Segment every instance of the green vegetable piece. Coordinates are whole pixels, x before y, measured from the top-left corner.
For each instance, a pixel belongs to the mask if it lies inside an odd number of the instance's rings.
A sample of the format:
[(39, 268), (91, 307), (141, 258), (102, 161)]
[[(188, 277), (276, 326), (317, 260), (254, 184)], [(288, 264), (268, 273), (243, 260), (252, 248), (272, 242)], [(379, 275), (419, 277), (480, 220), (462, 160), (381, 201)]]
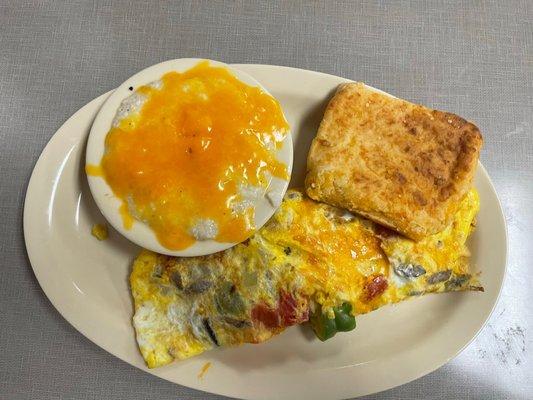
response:
[(322, 312), (320, 305), (311, 316), (310, 321), (313, 329), (317, 337), (322, 341), (332, 338), (338, 332), (345, 332), (353, 330), (356, 326), (355, 317), (351, 315), (352, 307), (350, 303), (343, 303), (342, 305), (333, 309), (334, 314), (334, 318), (329, 318), (327, 314)]
[(242, 275), (242, 281), (244, 286), (247, 287), (253, 287), (257, 285), (258, 278), (257, 273), (256, 271), (251, 271), (245, 270)]
[(356, 322), (355, 317), (351, 315), (352, 307), (350, 303), (344, 302), (340, 307), (336, 307), (333, 309), (335, 316), (336, 329), (341, 332), (345, 332), (353, 330), (356, 326)]
[(312, 325), (314, 331), (316, 335), (321, 341), (325, 341), (329, 339), (335, 335), (337, 331), (336, 326), (335, 319), (328, 318), (327, 314), (322, 313), (321, 309), (312, 315), (310, 321)]
[(228, 281), (223, 281), (220, 285), (217, 291), (215, 299), (219, 312), (226, 314), (237, 315), (241, 315), (245, 310), (245, 305), (243, 299), (237, 291), (235, 285)]

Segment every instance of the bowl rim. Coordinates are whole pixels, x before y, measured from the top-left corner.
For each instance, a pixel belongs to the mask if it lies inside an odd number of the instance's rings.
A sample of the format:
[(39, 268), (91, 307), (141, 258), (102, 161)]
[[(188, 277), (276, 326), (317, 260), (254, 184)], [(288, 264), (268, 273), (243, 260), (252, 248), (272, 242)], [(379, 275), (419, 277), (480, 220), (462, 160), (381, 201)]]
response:
[[(99, 165), (105, 149), (105, 139), (121, 102), (132, 94), (131, 88), (137, 88), (159, 79), (166, 73), (172, 71), (183, 72), (206, 60), (212, 66), (226, 68), (241, 81), (251, 86), (258, 87), (266, 93), (273, 97), (269, 91), (253, 77), (235, 67), (218, 61), (198, 58), (181, 58), (164, 61), (148, 67), (136, 73), (122, 83), (105, 101), (95, 117), (88, 137), (85, 155), (86, 159), (85, 165)], [(138, 245), (161, 254), (184, 257), (200, 256), (215, 253), (227, 249), (239, 243), (221, 242), (213, 240), (198, 241), (183, 250), (171, 250), (162, 245), (151, 228), (143, 222), (136, 220), (130, 230), (125, 228), (119, 210), (122, 202), (115, 194), (104, 178), (87, 174), (90, 190), (95, 202), (107, 221), (119, 232), (129, 240)], [(270, 218), (278, 208), (289, 184), (289, 180), (273, 178), (265, 190), (271, 193), (275, 198), (273, 202), (264, 196), (257, 201), (255, 209), (255, 223), (256, 229), (260, 229)], [(276, 154), (277, 158), (286, 165), (289, 177), (292, 171), (293, 157), (293, 147), (290, 129)]]

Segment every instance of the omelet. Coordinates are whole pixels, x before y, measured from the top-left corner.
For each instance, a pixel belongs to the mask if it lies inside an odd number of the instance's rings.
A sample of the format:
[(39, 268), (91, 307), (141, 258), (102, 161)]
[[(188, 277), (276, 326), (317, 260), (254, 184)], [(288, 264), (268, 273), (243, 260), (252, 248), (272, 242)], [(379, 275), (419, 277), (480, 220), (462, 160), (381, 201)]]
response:
[(326, 340), (337, 333), (355, 328), (355, 317), (383, 306), (427, 293), (466, 290), (482, 290), (476, 275), (471, 272), (468, 261), (468, 251), (465, 242), (472, 230), (480, 202), (473, 188), (463, 199), (452, 223), (441, 232), (416, 242), (344, 210), (314, 201), (298, 190), (289, 190), (277, 212), (267, 224), (246, 241), (223, 252), (201, 257), (177, 258), (144, 251), (135, 260), (130, 280), (135, 307), (133, 321), (139, 348), (149, 368), (166, 365), (176, 359), (185, 359), (216, 347), (264, 342), (290, 326), (309, 322), (319, 339)]

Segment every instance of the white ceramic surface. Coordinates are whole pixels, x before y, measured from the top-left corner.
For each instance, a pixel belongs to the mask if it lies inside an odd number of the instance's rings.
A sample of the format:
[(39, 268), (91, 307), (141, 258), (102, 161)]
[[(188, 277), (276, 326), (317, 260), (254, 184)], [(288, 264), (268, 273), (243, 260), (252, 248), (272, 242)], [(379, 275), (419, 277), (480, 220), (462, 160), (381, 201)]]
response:
[[(183, 72), (191, 68), (204, 59), (185, 58), (166, 61), (149, 67), (132, 76), (123, 83), (106, 99), (98, 112), (91, 128), (87, 143), (86, 158), (86, 164), (99, 165), (105, 149), (104, 143), (121, 102), (132, 94), (130, 87), (136, 88), (158, 80), (165, 74), (172, 71)], [(113, 227), (127, 238), (136, 244), (157, 252), (177, 256), (193, 256), (209, 254), (224, 250), (236, 244), (232, 243), (219, 242), (212, 240), (198, 241), (186, 249), (178, 251), (171, 250), (161, 245), (151, 228), (142, 222), (136, 221), (130, 230), (125, 228), (119, 210), (122, 201), (114, 195), (112, 189), (102, 177), (88, 176), (89, 186), (97, 205), (102, 213)], [(263, 226), (277, 209), (265, 196), (256, 202), (255, 223), (257, 229)], [(267, 89), (247, 73), (220, 62), (208, 60), (212, 66), (227, 68), (241, 81), (251, 86), (258, 87), (268, 93)], [(276, 155), (278, 159), (286, 165), (290, 174), (294, 157), (290, 132), (284, 140), (282, 148), (277, 151)], [(286, 191), (289, 183), (284, 179), (273, 178), (266, 191), (281, 199)]]
[[(480, 163), (474, 182), (482, 199), (477, 228), (471, 239), (472, 263), (482, 272), (481, 279), (485, 293), (451, 293), (421, 297), (359, 317), (357, 329), (323, 343), (314, 338), (308, 327), (293, 327), (267, 343), (212, 351), (195, 358), (152, 370), (147, 369), (137, 349), (131, 324), (132, 305), (127, 282), (131, 261), (139, 249), (114, 230), (107, 241), (99, 242), (90, 235), (91, 224), (105, 220), (92, 199), (83, 170), (85, 142), (93, 119), (109, 93), (94, 100), (71, 117), (52, 138), (36, 164), (27, 192), (24, 215), (24, 228), (27, 250), (37, 279), (51, 302), (72, 325), (96, 344), (132, 365), (175, 383), (228, 396), (255, 399), (318, 399), (355, 397), (387, 389), (410, 381), (434, 370), (452, 358), (474, 338), (488, 318), (497, 300), (505, 273), (506, 253), (506, 231), (501, 206), (488, 176)], [(328, 99), (338, 84), (347, 80), (329, 75), (284, 67), (253, 65), (236, 65), (259, 81), (280, 101), (292, 128), (295, 154), (291, 186), (302, 186), (306, 155)], [(213, 364), (202, 379), (198, 378), (199, 371), (208, 360)]]

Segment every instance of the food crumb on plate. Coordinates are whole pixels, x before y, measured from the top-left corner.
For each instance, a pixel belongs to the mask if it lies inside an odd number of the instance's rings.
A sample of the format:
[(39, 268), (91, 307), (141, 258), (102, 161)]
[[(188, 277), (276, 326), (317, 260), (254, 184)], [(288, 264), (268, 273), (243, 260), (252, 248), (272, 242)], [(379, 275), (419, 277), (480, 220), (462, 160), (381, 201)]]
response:
[(198, 379), (203, 379), (205, 375), (211, 366), (213, 364), (210, 362), (206, 362), (202, 367), (198, 375)]
[(108, 237), (108, 230), (107, 225), (103, 224), (94, 224), (91, 230), (91, 234), (100, 241), (106, 240)]

